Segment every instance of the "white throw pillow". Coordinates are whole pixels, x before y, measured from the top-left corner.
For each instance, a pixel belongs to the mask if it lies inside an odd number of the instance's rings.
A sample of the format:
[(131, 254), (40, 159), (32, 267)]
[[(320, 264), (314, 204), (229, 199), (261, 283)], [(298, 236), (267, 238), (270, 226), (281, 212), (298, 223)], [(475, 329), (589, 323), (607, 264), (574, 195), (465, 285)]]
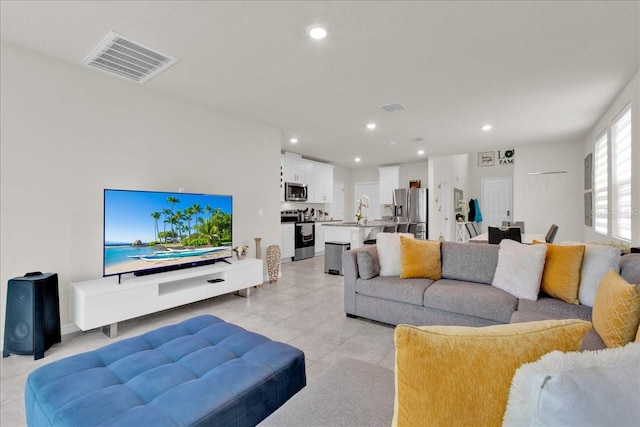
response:
[(586, 244), (581, 273), (578, 298), (581, 304), (593, 307), (597, 290), (600, 282), (603, 277), (609, 270), (613, 269), (619, 273), (620, 254), (619, 250), (609, 246), (598, 245), (594, 244)]
[(380, 267), (380, 276), (399, 276), (402, 268), (401, 259), (401, 253), (400, 236), (404, 236), (410, 238), (414, 238), (414, 235), (409, 233), (378, 233), (376, 236), (376, 242)]
[(500, 242), (500, 247), (498, 255), (498, 262), (494, 276), (492, 286), (503, 290), (516, 297), (536, 301), (538, 297), (545, 262), (547, 247), (546, 245), (525, 245), (509, 239), (505, 239)]
[(566, 353), (555, 351), (547, 354), (535, 362), (522, 365), (516, 372), (512, 381), (508, 402), (503, 421), (503, 426), (637, 426), (640, 419), (639, 391), (640, 387), (640, 343), (631, 343), (626, 346), (598, 351), (591, 351)]

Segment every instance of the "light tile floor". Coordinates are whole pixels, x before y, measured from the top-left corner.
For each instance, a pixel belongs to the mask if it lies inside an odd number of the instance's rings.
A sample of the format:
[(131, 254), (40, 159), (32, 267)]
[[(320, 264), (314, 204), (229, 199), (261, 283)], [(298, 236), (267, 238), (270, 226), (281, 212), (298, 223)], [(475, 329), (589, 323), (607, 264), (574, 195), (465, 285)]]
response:
[(394, 327), (362, 319), (346, 318), (343, 308), (343, 277), (324, 274), (324, 257), (320, 256), (310, 259), (282, 264), (282, 275), (277, 284), (266, 283), (260, 288), (252, 289), (249, 299), (230, 294), (120, 323), (118, 327), (118, 337), (112, 340), (97, 330), (67, 334), (62, 337), (62, 342), (51, 347), (42, 359), (34, 361), (32, 356), (13, 355), (1, 359), (0, 370), (0, 426), (5, 427), (26, 426), (24, 403), (24, 386), (28, 373), (37, 367), (68, 356), (97, 348), (117, 340), (131, 337), (162, 326), (175, 323), (199, 314), (211, 314), (272, 339), (288, 343), (304, 351), (306, 359), (307, 380), (309, 384), (330, 365), (342, 358), (352, 358), (364, 360), (392, 369), (394, 365)]

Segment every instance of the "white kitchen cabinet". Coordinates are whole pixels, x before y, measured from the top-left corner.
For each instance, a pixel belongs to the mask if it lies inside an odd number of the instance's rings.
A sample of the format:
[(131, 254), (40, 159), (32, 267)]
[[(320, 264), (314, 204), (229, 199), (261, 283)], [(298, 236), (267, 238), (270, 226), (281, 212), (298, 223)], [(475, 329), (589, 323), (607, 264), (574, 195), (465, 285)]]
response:
[(284, 182), (293, 182), (307, 185), (307, 203), (333, 203), (333, 166), (290, 156), (284, 155), (281, 158), (281, 176), (283, 180), (281, 191), (281, 202), (284, 201)]
[(334, 166), (316, 163), (315, 166), (315, 179), (314, 198), (317, 203), (333, 203), (333, 172)]
[(384, 205), (393, 204), (393, 190), (400, 188), (402, 188), (401, 183), (401, 166), (389, 167), (379, 168), (379, 204)]
[(307, 161), (300, 158), (296, 158), (288, 156), (283, 156), (285, 163), (284, 168), (284, 172), (285, 182), (290, 182), (303, 184), (307, 184), (306, 179), (306, 171)]
[(307, 187), (307, 203), (317, 203), (316, 196), (315, 173), (316, 164), (311, 162), (305, 162), (305, 176)]
[(321, 223), (317, 222), (315, 224), (315, 255), (323, 254), (325, 250), (325, 227)]
[(282, 250), (281, 259), (289, 258), (293, 258), (295, 254), (295, 224), (281, 224), (282, 232)]

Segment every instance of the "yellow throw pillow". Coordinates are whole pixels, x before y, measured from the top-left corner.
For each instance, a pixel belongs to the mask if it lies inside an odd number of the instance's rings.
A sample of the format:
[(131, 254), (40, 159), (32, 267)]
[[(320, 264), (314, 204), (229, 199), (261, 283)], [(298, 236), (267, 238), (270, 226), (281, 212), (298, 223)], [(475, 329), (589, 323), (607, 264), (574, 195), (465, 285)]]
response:
[(629, 284), (617, 273), (612, 269), (603, 276), (597, 291), (592, 312), (593, 327), (608, 347), (617, 347), (622, 346), (634, 340), (638, 341), (638, 329), (640, 322), (640, 291), (637, 285)]
[(393, 426), (423, 425), (428, 426), (500, 426), (506, 409), (511, 381), (515, 372), (522, 364), (536, 361), (543, 355), (554, 350), (567, 351), (576, 351), (580, 349), (583, 338), (591, 328), (591, 322), (575, 319), (562, 320), (552, 320), (484, 327), (434, 326), (419, 327), (400, 324), (395, 331), (396, 356), (395, 373), (395, 396)]
[(441, 268), (440, 241), (418, 240), (400, 236), (401, 250), (401, 271), (400, 278), (429, 278), (435, 280), (442, 279)]
[[(585, 245), (561, 245), (547, 244), (547, 251), (541, 285), (541, 291), (551, 296), (572, 304), (579, 304), (578, 293), (579, 289), (581, 268), (585, 250)], [(542, 242), (534, 241), (534, 244), (545, 244)]]

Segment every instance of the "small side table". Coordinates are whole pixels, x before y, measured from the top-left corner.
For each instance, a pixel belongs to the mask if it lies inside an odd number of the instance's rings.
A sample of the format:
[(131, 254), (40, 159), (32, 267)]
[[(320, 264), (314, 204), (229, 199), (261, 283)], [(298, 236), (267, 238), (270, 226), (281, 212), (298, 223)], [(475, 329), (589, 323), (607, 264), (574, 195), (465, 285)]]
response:
[(466, 227), (467, 222), (456, 222), (456, 242), (459, 242), (466, 243), (469, 241), (469, 237), (467, 232)]

